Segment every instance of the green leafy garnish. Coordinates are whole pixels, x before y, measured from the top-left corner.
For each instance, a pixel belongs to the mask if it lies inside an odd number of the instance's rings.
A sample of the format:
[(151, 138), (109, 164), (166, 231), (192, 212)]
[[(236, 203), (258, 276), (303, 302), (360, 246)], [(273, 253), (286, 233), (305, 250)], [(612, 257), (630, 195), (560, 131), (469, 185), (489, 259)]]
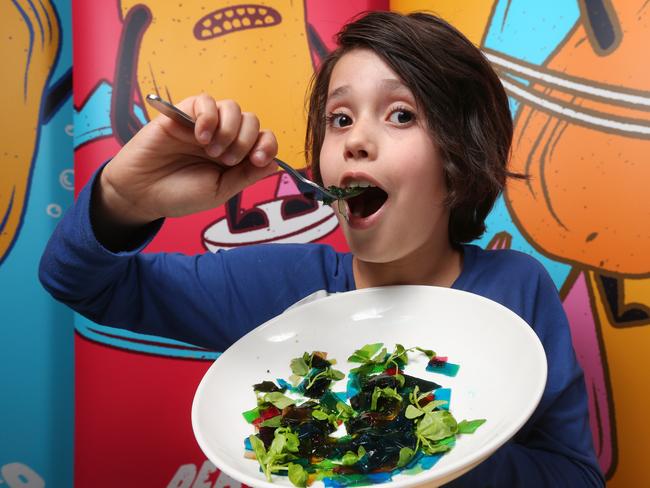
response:
[(273, 392), (265, 394), (262, 398), (263, 403), (270, 403), (277, 408), (281, 410), (287, 406), (295, 404), (295, 401), (290, 398), (279, 392)]
[(426, 413), (424, 415), (418, 422), (416, 430), (416, 434), (421, 437), (431, 441), (437, 441), (453, 435), (457, 432), (457, 422), (449, 411), (445, 410), (438, 410)]
[(435, 410), (448, 402), (444, 400), (438, 400), (430, 401), (423, 406), (421, 406), (423, 400), (431, 394), (430, 392), (419, 393), (419, 388), (416, 386), (409, 396), (410, 403), (405, 410), (405, 417), (414, 421), (417, 440), (417, 447), (422, 449), (424, 453), (429, 455), (449, 450), (451, 448), (448, 442), (441, 442), (446, 439), (455, 436), (458, 432), (458, 425), (452, 414), (446, 410)]
[(308, 477), (308, 472), (299, 464), (289, 463), (288, 468), (288, 475), (289, 479), (294, 486), (300, 487), (304, 487), (307, 485)]
[(357, 453), (351, 451), (347, 451), (344, 455), (341, 460), (344, 466), (350, 466), (355, 464), (366, 454), (366, 450), (363, 446), (359, 446)]
[(346, 420), (352, 418), (357, 415), (354, 409), (345, 403), (340, 401), (336, 403), (336, 408), (338, 412), (337, 417)]
[[(302, 357), (293, 359), (290, 364), (291, 370), (295, 375), (304, 377), (308, 374), (311, 368), (311, 356), (306, 353)], [(306, 354), (307, 358), (304, 358)]]
[(380, 397), (383, 396), (389, 398), (395, 399), (400, 402), (402, 401), (402, 397), (397, 392), (394, 388), (387, 387), (383, 388), (375, 387), (371, 399), (371, 405), (370, 410), (377, 410), (377, 404)]
[(486, 419), (477, 419), (473, 420), (464, 420), (458, 423), (458, 433), (463, 434), (471, 434), (475, 432), (477, 428), (486, 422)]
[(277, 416), (272, 417), (260, 423), (260, 427), (280, 427), (281, 425), (281, 421), (282, 417), (281, 415), (277, 415)]
[(314, 386), (317, 381), (327, 379), (334, 381), (338, 381), (346, 377), (341, 371), (336, 370), (331, 367), (335, 362), (326, 360), (321, 354), (316, 352), (309, 354), (305, 352), (302, 356), (291, 360), (290, 366), (293, 373), (289, 379), (295, 388), (304, 380), (304, 390), (308, 390)]
[(271, 474), (275, 472), (287, 470), (286, 462), (295, 459), (294, 453), (298, 452), (299, 444), (298, 436), (288, 428), (280, 427), (275, 430), (273, 440), (267, 452), (263, 442), (256, 436), (252, 434), (249, 438), (250, 442), (257, 459), (268, 481), (271, 481)]
[(403, 467), (407, 465), (415, 455), (415, 451), (408, 447), (402, 447), (399, 453), (399, 457), (397, 467)]
[(328, 414), (321, 410), (316, 409), (312, 411), (312, 416), (318, 420), (327, 420), (327, 422), (330, 418), (330, 415), (334, 415), (332, 414)]
[(431, 401), (422, 407), (420, 406), (423, 400), (429, 396), (432, 392), (425, 392), (419, 395), (419, 387), (415, 386), (409, 397), (410, 405), (407, 406), (405, 413), (405, 417), (409, 419), (413, 419), (431, 412), (435, 409), (449, 403), (445, 400), (437, 400)]
[(384, 349), (382, 353), (378, 354), (376, 353), (382, 349), (383, 343), (377, 343), (373, 344), (369, 344), (364, 346), (360, 349), (355, 351), (348, 359), (349, 362), (363, 363), (376, 362), (381, 359), (385, 355), (386, 351)]
[(320, 379), (329, 379), (334, 381), (338, 381), (346, 377), (341, 371), (330, 368), (328, 368), (322, 371), (311, 377), (308, 383), (305, 387), (306, 390), (310, 388)]
[[(399, 372), (408, 362), (408, 353), (416, 350), (421, 352), (427, 356), (429, 360), (436, 356), (434, 351), (417, 347), (406, 349), (400, 344), (397, 344), (394, 351), (389, 355), (387, 349), (383, 347), (383, 343), (375, 343), (369, 344), (360, 349), (355, 351), (348, 359), (349, 362), (362, 363), (359, 367), (352, 369), (351, 372), (363, 375), (368, 375), (372, 373), (394, 368)], [(398, 374), (398, 380), (403, 386), (404, 380), (402, 375)]]

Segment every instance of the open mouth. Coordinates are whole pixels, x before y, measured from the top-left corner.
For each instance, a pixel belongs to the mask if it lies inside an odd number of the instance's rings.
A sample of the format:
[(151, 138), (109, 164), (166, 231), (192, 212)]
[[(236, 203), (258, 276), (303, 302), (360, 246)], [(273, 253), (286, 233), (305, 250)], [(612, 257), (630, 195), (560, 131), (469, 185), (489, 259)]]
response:
[(384, 205), (388, 198), (388, 194), (381, 188), (374, 186), (368, 186), (366, 190), (356, 196), (346, 199), (347, 204), (350, 215), (359, 218), (367, 218), (375, 213)]

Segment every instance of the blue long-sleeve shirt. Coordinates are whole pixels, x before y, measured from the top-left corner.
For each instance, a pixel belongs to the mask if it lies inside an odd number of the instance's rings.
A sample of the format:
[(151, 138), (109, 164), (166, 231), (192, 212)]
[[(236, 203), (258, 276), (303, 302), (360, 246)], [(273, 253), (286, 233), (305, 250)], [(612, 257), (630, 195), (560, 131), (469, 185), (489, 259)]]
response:
[[(54, 297), (95, 322), (147, 334), (163, 336), (222, 351), (246, 333), (308, 296), (318, 292), (337, 293), (355, 289), (351, 254), (337, 252), (329, 246), (313, 244), (284, 244), (253, 246), (194, 256), (167, 253), (153, 254), (139, 252), (155, 234), (160, 224), (153, 225), (147, 241), (135, 250), (113, 253), (96, 240), (90, 220), (92, 181), (82, 190), (77, 201), (62, 219), (50, 240), (41, 261), (39, 274), (42, 284)], [(583, 374), (573, 350), (568, 322), (556, 289), (542, 265), (528, 255), (510, 250), (487, 251), (472, 245), (464, 245), (462, 272), (451, 287), (480, 295), (500, 303), (518, 314), (534, 329), (545, 349), (548, 365), (548, 379), (541, 401), (531, 418), (513, 438), (473, 470), (447, 485), (451, 487), (604, 487), (604, 479), (594, 455)]]

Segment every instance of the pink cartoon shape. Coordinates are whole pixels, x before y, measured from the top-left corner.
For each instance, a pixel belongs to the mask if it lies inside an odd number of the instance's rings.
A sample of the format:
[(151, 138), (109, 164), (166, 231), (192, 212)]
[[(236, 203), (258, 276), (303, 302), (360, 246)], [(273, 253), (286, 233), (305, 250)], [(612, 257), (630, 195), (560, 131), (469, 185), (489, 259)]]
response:
[(605, 376), (604, 365), (607, 361), (603, 357), (597, 332), (598, 326), (593, 313), (585, 272), (580, 272), (565, 297), (563, 304), (569, 321), (574, 346), (578, 360), (584, 371), (589, 403), (590, 417), (590, 425), (594, 440), (594, 447), (602, 470), (606, 473), (611, 469), (613, 454), (612, 446), (613, 442), (611, 429), (609, 396)]

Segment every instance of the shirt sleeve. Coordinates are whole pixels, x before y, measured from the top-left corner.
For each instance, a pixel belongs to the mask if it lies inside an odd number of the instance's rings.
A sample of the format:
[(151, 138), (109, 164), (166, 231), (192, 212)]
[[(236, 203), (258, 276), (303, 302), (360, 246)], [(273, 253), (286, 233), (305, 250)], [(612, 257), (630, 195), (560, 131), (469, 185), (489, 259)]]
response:
[(172, 253), (141, 253), (163, 223), (153, 223), (143, 241), (132, 251), (112, 252), (103, 247), (94, 235), (90, 218), (90, 203), (94, 179), (81, 191), (75, 204), (68, 210), (50, 238), (40, 262), (39, 275), (42, 284), (52, 296), (96, 323), (121, 328), (140, 333), (168, 337), (221, 352), (250, 330), (281, 313), (295, 302), (321, 289), (332, 293), (352, 288), (351, 273), (346, 272), (351, 256), (337, 253), (329, 246), (313, 244), (282, 244), (254, 246), (192, 256)]
[(588, 419), (588, 405), (584, 378), (573, 348), (568, 321), (555, 286), (542, 265), (526, 256), (520, 256), (515, 260), (514, 275), (520, 278), (507, 281), (508, 290), (504, 292), (503, 285), (495, 285), (500, 290), (484, 288), (483, 294), (500, 302), (517, 313), (533, 327), (544, 347), (548, 364), (548, 374), (546, 387), (539, 404), (531, 418), (515, 436), (485, 461), (468, 473), (446, 485), (451, 488), (464, 487), (563, 487), (572, 488), (605, 486), (605, 482), (594, 453), (592, 437)]

